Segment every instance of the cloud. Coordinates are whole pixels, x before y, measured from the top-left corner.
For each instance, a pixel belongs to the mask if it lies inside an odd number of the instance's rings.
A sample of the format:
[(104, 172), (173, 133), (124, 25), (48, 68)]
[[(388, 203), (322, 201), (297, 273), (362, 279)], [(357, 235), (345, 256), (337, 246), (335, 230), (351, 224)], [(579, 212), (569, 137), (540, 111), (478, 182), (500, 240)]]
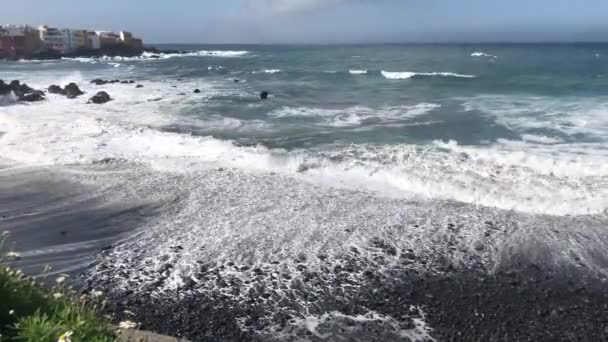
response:
[(258, 11), (269, 12), (275, 14), (289, 14), (311, 10), (326, 6), (332, 5), (348, 1), (346, 0), (253, 0)]

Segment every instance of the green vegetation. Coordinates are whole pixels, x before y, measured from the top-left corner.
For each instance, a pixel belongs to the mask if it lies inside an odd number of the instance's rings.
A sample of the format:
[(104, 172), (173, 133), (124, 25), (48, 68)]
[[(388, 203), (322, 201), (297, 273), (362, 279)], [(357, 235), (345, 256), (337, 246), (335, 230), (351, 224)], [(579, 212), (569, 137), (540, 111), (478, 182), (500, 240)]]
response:
[(3, 265), (11, 259), (18, 258), (18, 254), (13, 252), (7, 253), (2, 252), (3, 243), (7, 237), (8, 233), (3, 233), (0, 237), (0, 342), (16, 341), (37, 342), (103, 342), (116, 340), (116, 334), (111, 327), (109, 320), (97, 314), (104, 304), (100, 297), (101, 293), (79, 296), (72, 290), (65, 286), (65, 276), (61, 276), (55, 280), (56, 285), (51, 289), (47, 288), (24, 275), (19, 271), (14, 270)]

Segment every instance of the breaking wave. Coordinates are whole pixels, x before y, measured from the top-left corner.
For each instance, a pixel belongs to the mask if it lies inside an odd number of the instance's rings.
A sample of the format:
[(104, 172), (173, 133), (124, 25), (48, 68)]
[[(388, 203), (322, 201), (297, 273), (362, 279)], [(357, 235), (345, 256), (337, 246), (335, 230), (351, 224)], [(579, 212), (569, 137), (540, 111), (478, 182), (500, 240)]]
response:
[(214, 50), (212, 51), (206, 50), (180, 53), (157, 53), (145, 52), (138, 56), (129, 57), (115, 56), (87, 57), (78, 57), (74, 58), (70, 57), (63, 57), (62, 60), (75, 61), (86, 63), (97, 63), (101, 61), (143, 61), (158, 60), (187, 57), (208, 57), (231, 58), (241, 57), (248, 54), (250, 51), (232, 51), (228, 50), (224, 51), (220, 50)]
[(411, 72), (395, 72), (381, 71), (382, 76), (386, 78), (386, 79), (395, 80), (411, 79), (431, 77), (437, 77), (460, 78), (466, 78), (468, 79), (477, 77), (473, 75), (462, 74), (447, 72), (433, 72), (429, 73)]
[(495, 58), (499, 58), (495, 55), (494, 55), (482, 52), (475, 52), (471, 54), (471, 57), (484, 57)]
[[(0, 131), (7, 132), (1, 137), (0, 156), (25, 164), (44, 165), (86, 164), (109, 158), (141, 163), (166, 172), (181, 172), (213, 165), (236, 168), (250, 172), (276, 172), (334, 186), (375, 191), (391, 196), (424, 199), (443, 199), (518, 211), (558, 215), (602, 213), (608, 205), (608, 187), (598, 187), (597, 179), (608, 176), (608, 156), (555, 155), (553, 150), (546, 151), (522, 152), (520, 146), (500, 141), (494, 145), (473, 147), (461, 146), (455, 142), (437, 142), (431, 145), (374, 145), (332, 146), (328, 149), (295, 150), (291, 152), (259, 145), (250, 147), (237, 146), (228, 140), (164, 131), (155, 128), (184, 122), (184, 117), (167, 115), (165, 106), (175, 107), (182, 97), (167, 93), (159, 84), (158, 91), (164, 91), (165, 100), (154, 102), (143, 99), (133, 102), (133, 95), (116, 92), (115, 100), (103, 107), (89, 107), (84, 99), (67, 104), (70, 100), (57, 98), (37, 105), (6, 107), (0, 117)], [(386, 122), (403, 120), (439, 108), (434, 104), (419, 104), (407, 107), (389, 107), (378, 109), (352, 107), (347, 114), (341, 111), (298, 108), (285, 108), (270, 115), (275, 116), (308, 116), (320, 118), (321, 124), (333, 126), (358, 125), (367, 117), (374, 116)], [(154, 84), (145, 84), (150, 97), (157, 96)], [(230, 122), (220, 124), (235, 125)]]
[(267, 115), (278, 118), (297, 117), (317, 118), (321, 120), (317, 125), (336, 127), (353, 127), (362, 125), (367, 120), (373, 119), (375, 126), (384, 123), (398, 122), (414, 118), (415, 117), (426, 114), (441, 107), (441, 105), (430, 103), (422, 103), (414, 105), (392, 106), (386, 106), (378, 108), (373, 108), (361, 106), (357, 106), (341, 109), (331, 109), (304, 107), (285, 107), (272, 111)]

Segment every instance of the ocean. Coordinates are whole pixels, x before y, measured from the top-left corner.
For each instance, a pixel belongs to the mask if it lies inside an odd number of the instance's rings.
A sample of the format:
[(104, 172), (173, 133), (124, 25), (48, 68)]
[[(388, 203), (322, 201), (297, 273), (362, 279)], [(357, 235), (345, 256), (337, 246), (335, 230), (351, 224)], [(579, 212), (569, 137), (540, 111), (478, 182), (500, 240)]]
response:
[[(465, 45), (229, 46), (160, 46), (189, 53), (146, 54), (133, 58), (80, 58), (51, 61), (0, 62), (0, 79), (19, 79), (36, 89), (76, 82), (87, 94), (76, 99), (49, 94), (43, 103), (21, 104), (9, 96), (0, 99), (0, 229), (11, 232), (10, 248), (22, 253), (19, 266), (34, 274), (50, 263), (55, 274), (68, 273), (89, 288), (102, 289), (120, 309), (129, 309), (146, 328), (199, 340), (352, 341), (500, 340), (507, 335), (518, 341), (521, 336), (564, 337), (564, 320), (578, 319), (577, 334), (608, 334), (605, 330), (588, 328), (606, 317), (604, 283), (608, 270), (608, 44)], [(556, 299), (538, 300), (537, 292), (549, 288), (560, 294), (559, 306), (578, 305), (581, 315), (599, 310), (595, 319), (551, 316)], [(102, 105), (86, 104), (89, 97), (104, 89), (114, 100)], [(514, 275), (539, 282), (523, 281), (524, 295), (504, 279)], [(90, 84), (95, 79), (134, 80), (134, 84)], [(528, 321), (538, 319), (554, 330), (540, 333)], [(489, 295), (470, 303), (471, 291), (483, 292), (487, 285)], [(495, 304), (506, 305), (517, 298), (511, 308), (497, 311)], [(585, 292), (571, 292), (571, 287), (582, 282)], [(269, 92), (269, 100), (259, 100), (261, 91)], [(454, 295), (453, 284), (466, 284)], [(476, 321), (485, 309), (488, 319)], [(537, 308), (549, 314), (536, 317)]]

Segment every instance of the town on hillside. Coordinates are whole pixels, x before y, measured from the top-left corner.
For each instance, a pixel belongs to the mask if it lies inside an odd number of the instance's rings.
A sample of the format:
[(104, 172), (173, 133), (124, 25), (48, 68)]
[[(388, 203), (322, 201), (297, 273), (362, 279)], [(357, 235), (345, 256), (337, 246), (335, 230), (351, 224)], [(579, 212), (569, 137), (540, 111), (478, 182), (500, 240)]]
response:
[(0, 58), (11, 59), (42, 57), (50, 58), (71, 55), (90, 55), (99, 54), (103, 52), (116, 53), (122, 52), (141, 53), (143, 46), (142, 39), (134, 37), (132, 33), (124, 31), (117, 32), (77, 29), (58, 28), (42, 25), (37, 28), (27, 25), (0, 25)]

